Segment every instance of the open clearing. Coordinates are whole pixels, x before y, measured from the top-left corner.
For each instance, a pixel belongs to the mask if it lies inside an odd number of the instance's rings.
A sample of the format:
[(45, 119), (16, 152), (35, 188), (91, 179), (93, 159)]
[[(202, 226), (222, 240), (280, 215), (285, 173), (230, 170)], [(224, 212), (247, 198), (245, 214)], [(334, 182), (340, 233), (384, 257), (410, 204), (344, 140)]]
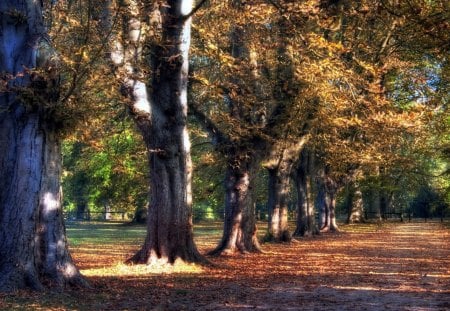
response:
[[(74, 259), (93, 286), (93, 289), (73, 290), (62, 293), (35, 293), (24, 291), (0, 296), (0, 310), (253, 310), (450, 310), (450, 224), (434, 222), (412, 222), (343, 226), (340, 233), (300, 239), (290, 244), (263, 244), (264, 254), (241, 255), (217, 258), (209, 258), (217, 265), (208, 267), (178, 263), (173, 267), (159, 266), (156, 262), (152, 267), (126, 266), (121, 263), (138, 248), (144, 237), (145, 227), (112, 223), (76, 223), (68, 226), (69, 241)], [(202, 254), (212, 249), (220, 239), (222, 226), (218, 223), (208, 223), (195, 226), (196, 241)], [(260, 224), (262, 234), (266, 224)]]

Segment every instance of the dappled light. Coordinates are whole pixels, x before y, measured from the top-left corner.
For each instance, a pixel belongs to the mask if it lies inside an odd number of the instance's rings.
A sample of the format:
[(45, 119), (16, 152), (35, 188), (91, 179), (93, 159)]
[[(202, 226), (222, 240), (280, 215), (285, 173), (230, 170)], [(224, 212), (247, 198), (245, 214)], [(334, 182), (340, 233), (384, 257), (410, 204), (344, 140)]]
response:
[(450, 87), (450, 12), (447, 0), (356, 0), (157, 0), (0, 1), (0, 310), (305, 310), (450, 310)]
[(144, 277), (153, 274), (199, 274), (205, 271), (203, 269), (200, 265), (191, 263), (186, 263), (179, 259), (177, 259), (174, 264), (168, 264), (165, 262), (162, 263), (156, 262), (146, 265), (129, 265), (121, 263), (116, 265), (108, 266), (101, 268), (81, 269), (83, 275), (90, 277)]
[[(139, 310), (143, 306), (165, 310), (234, 310), (253, 308), (270, 310), (331, 309), (339, 305), (339, 310), (443, 310), (450, 307), (450, 239), (449, 223), (426, 222), (341, 225), (340, 233), (326, 233), (318, 236), (298, 239), (290, 243), (267, 243), (263, 245), (263, 253), (243, 255), (239, 254), (211, 258), (213, 266), (204, 266), (176, 261), (173, 266), (156, 262), (150, 265), (126, 265), (122, 263), (139, 247), (140, 239), (145, 233), (145, 227), (103, 223), (76, 223), (68, 226), (68, 235), (73, 257), (81, 271), (93, 285), (94, 289), (67, 292), (64, 302), (51, 294), (46, 294), (39, 305), (32, 301), (35, 294), (25, 293), (1, 297), (0, 307), (7, 306), (13, 308), (17, 302), (35, 309), (87, 309), (95, 305), (97, 310)], [(196, 242), (202, 253), (208, 252), (217, 244), (222, 232), (221, 223), (200, 223), (194, 230)], [(74, 307), (70, 306), (80, 297), (84, 298)], [(260, 229), (259, 236), (263, 236), (266, 230)], [(264, 224), (260, 222), (259, 227), (264, 228)]]

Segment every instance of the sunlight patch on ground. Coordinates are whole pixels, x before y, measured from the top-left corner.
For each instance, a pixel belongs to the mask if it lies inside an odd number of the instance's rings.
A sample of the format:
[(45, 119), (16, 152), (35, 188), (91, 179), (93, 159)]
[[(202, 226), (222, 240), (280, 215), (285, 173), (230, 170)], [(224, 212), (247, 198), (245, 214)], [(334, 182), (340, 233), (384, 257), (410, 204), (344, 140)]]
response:
[(403, 284), (394, 288), (374, 286), (338, 286), (340, 285), (332, 286), (324, 286), (326, 287), (335, 289), (340, 290), (346, 290), (363, 291), (386, 292), (415, 292), (419, 293), (420, 292), (437, 293), (448, 292), (441, 289), (435, 290), (437, 289), (424, 289), (419, 287)]
[(99, 277), (110, 276), (118, 277), (125, 276), (142, 276), (150, 274), (199, 274), (204, 272), (203, 268), (199, 265), (190, 263), (186, 263), (181, 260), (177, 259), (174, 264), (160, 263), (156, 262), (151, 264), (145, 265), (127, 265), (123, 263), (119, 263), (113, 266), (98, 268), (87, 269), (81, 270), (81, 273), (86, 276), (95, 276)]

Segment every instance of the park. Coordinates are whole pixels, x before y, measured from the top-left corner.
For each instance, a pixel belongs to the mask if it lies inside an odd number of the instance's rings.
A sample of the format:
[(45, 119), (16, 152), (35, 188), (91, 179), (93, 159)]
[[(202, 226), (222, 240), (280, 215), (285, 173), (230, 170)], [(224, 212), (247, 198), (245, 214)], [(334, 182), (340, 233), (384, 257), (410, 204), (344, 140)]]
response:
[(449, 309), (450, 155), (450, 6), (447, 0), (301, 0), (1, 0), (0, 5), (0, 309), (27, 310), (440, 310)]
[[(106, 222), (79, 222), (68, 225), (68, 236), (74, 258), (82, 272), (94, 287), (90, 289), (80, 289), (62, 293), (40, 293), (20, 292), (10, 295), (0, 295), (0, 308), (7, 310), (252, 310), (386, 310), (447, 310), (450, 306), (450, 242), (450, 223), (446, 222), (417, 220), (400, 224), (396, 222), (342, 226), (342, 232), (301, 239), (290, 244), (274, 244), (264, 245), (264, 253), (249, 256), (244, 255), (219, 258), (211, 258), (215, 265), (206, 267), (179, 262), (170, 267), (156, 263), (149, 266), (128, 266), (123, 263), (139, 246), (145, 233), (145, 226)], [(220, 237), (221, 227), (217, 222), (202, 222), (194, 227), (196, 242), (202, 252), (212, 249)]]

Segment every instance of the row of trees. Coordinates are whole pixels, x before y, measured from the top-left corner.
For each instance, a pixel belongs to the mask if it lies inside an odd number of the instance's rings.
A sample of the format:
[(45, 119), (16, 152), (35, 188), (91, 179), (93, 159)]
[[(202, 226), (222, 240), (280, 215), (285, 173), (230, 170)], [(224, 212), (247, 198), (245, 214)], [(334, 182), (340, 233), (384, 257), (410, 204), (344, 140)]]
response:
[[(381, 214), (392, 201), (397, 190), (421, 174), (442, 174), (448, 143), (448, 13), (447, 1), (312, 1), (296, 2), (280, 0), (255, 1), (173, 0), (148, 2), (139, 0), (63, 1), (42, 4), (23, 0), (8, 0), (0, 5), (1, 25), (0, 168), (3, 178), (0, 185), (0, 290), (7, 291), (25, 287), (87, 285), (72, 262), (67, 248), (62, 215), (60, 180), (61, 170), (61, 141), (72, 137), (72, 143), (65, 143), (66, 166), (78, 169), (64, 175), (69, 200), (86, 208), (86, 192), (98, 204), (108, 205), (112, 203), (144, 205), (146, 189), (150, 189), (146, 240), (142, 247), (128, 262), (147, 263), (157, 260), (172, 264), (177, 258), (193, 262), (207, 262), (195, 247), (192, 232), (192, 192), (205, 197), (205, 191), (192, 188), (191, 141), (187, 126), (192, 117), (195, 139), (200, 147), (194, 155), (197, 184), (214, 174), (224, 173), (224, 227), (222, 240), (212, 254), (260, 251), (260, 245), (256, 235), (255, 200), (256, 192), (255, 179), (263, 167), (267, 172), (268, 240), (288, 241), (292, 238), (287, 223), (287, 205), (291, 187), (296, 191), (298, 217), (295, 235), (310, 235), (319, 230), (336, 230), (335, 212), (336, 198), (345, 188), (350, 221), (362, 221), (362, 185), (366, 185), (374, 210)], [(141, 134), (141, 144), (129, 127), (123, 106)], [(111, 159), (107, 150), (131, 150), (134, 154)], [(315, 226), (314, 205), (320, 213), (320, 227)], [(421, 164), (431, 157), (436, 162), (428, 167)], [(147, 166), (137, 158), (145, 153), (148, 159)], [(214, 190), (216, 181), (211, 180), (206, 188)], [(441, 186), (449, 188), (444, 173)], [(98, 134), (110, 131), (110, 140)], [(92, 177), (99, 182), (92, 187)], [(143, 187), (136, 190), (135, 182)]]

